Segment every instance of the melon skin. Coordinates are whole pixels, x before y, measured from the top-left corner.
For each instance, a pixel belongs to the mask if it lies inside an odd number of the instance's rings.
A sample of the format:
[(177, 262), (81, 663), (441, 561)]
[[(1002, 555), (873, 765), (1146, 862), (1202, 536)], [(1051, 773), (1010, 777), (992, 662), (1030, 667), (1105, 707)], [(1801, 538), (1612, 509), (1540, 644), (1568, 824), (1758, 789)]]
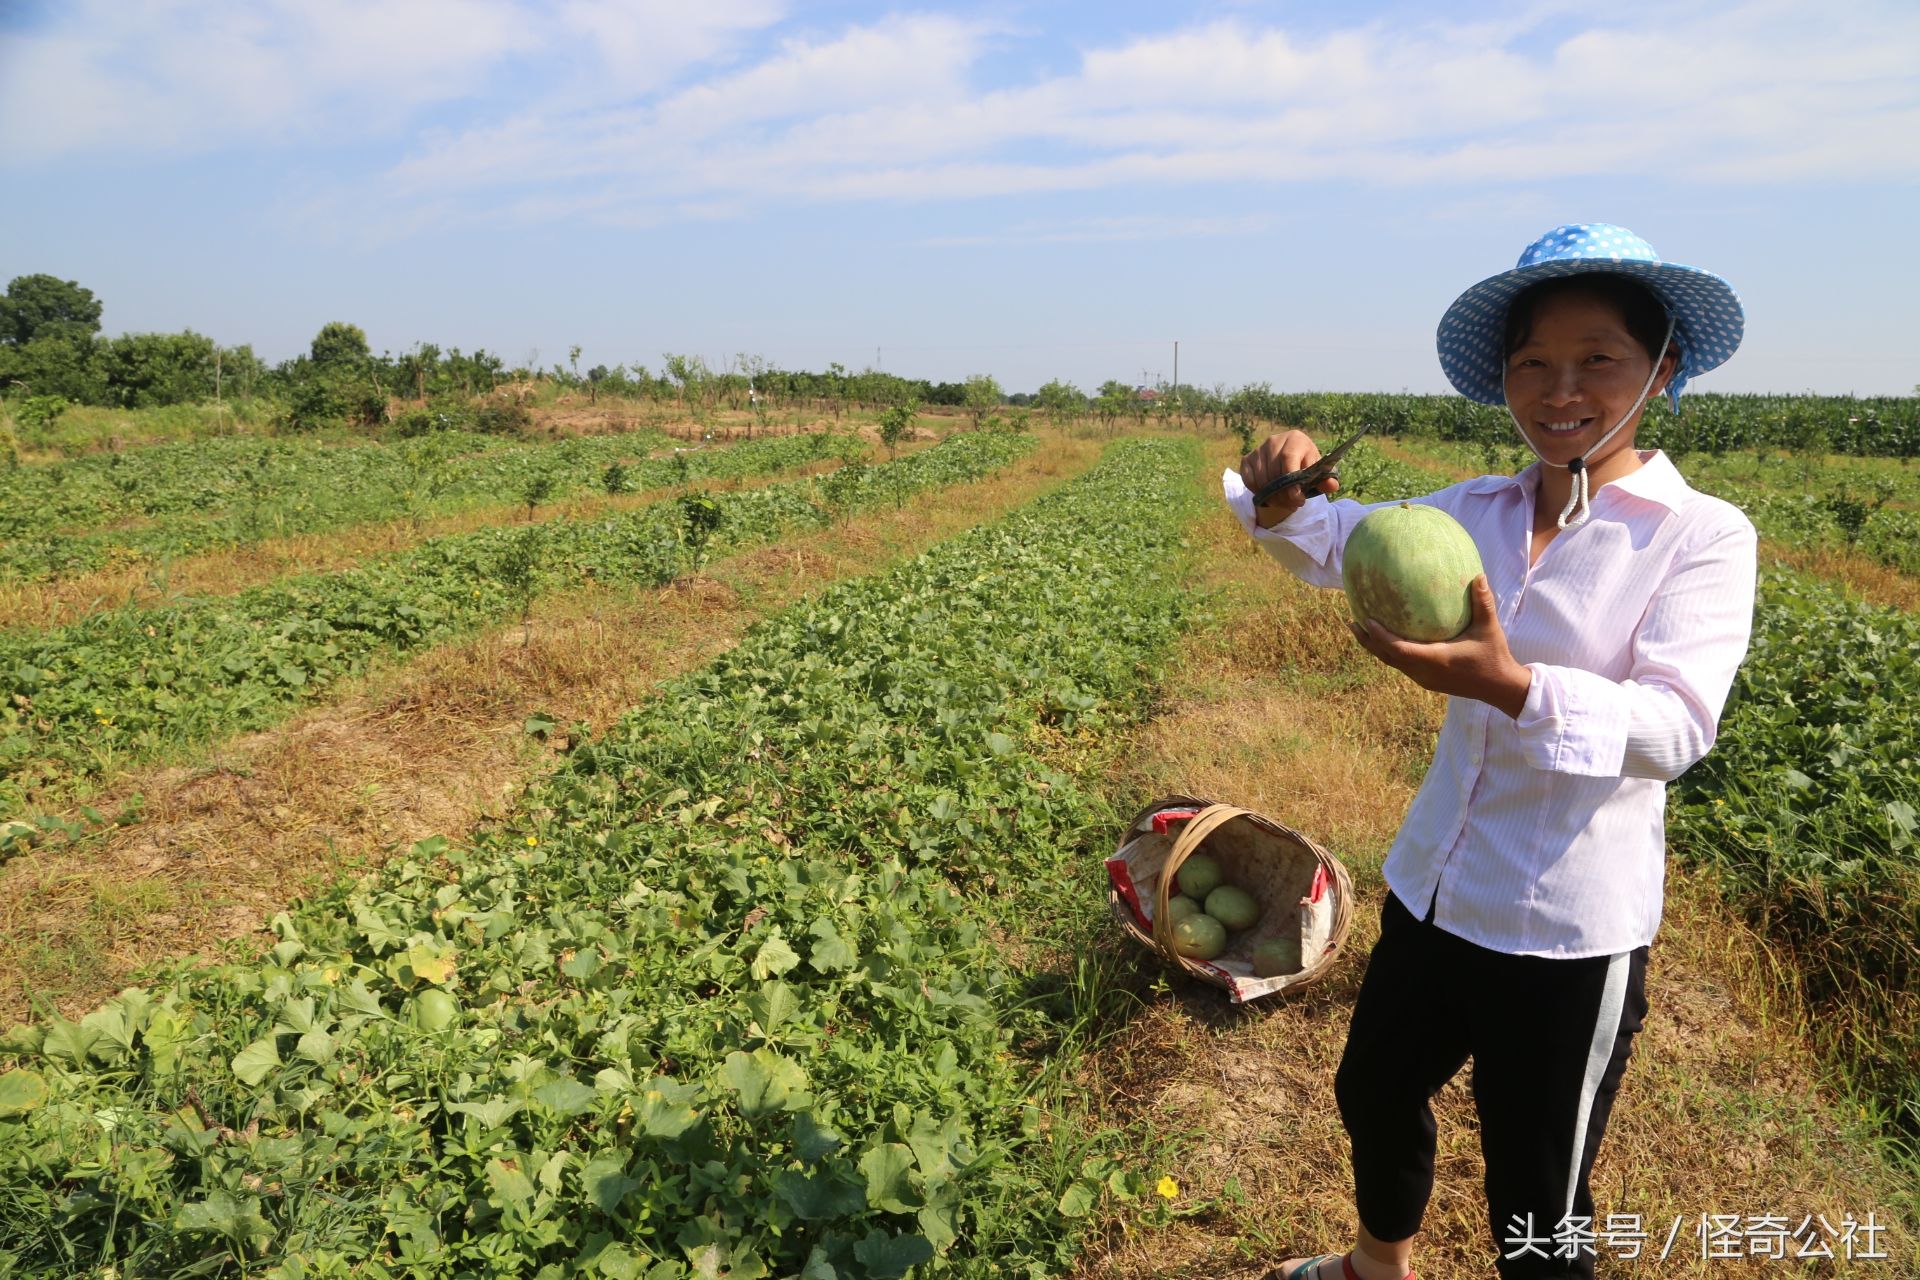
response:
[(1260, 916), (1260, 905), (1250, 894), (1235, 886), (1223, 884), (1215, 888), (1205, 899), (1204, 911), (1218, 920), (1230, 931), (1244, 930), (1254, 924)]
[(1343, 583), (1355, 621), (1362, 626), (1371, 618), (1402, 639), (1425, 643), (1452, 640), (1467, 628), (1472, 617), (1470, 584), (1484, 569), (1471, 535), (1447, 513), (1431, 505), (1404, 503), (1376, 510), (1363, 519), (1348, 538), (1343, 555)]
[(1301, 970), (1301, 945), (1298, 937), (1276, 937), (1264, 941), (1255, 948), (1250, 961), (1255, 976), (1263, 978), (1281, 976)]
[(1224, 877), (1218, 862), (1210, 855), (1203, 853), (1196, 853), (1183, 862), (1174, 877), (1181, 893), (1198, 902), (1202, 902), (1211, 891), (1221, 883)]
[(1219, 921), (1203, 913), (1194, 913), (1175, 922), (1172, 931), (1175, 951), (1180, 955), (1202, 960), (1213, 960), (1224, 950), (1226, 945), (1226, 931)]

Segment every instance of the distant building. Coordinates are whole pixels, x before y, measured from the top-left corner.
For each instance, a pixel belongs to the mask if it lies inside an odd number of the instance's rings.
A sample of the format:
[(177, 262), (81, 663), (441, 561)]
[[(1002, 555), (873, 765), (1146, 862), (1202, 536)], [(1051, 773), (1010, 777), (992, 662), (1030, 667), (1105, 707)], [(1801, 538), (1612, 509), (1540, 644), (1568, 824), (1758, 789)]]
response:
[(1153, 403), (1161, 399), (1161, 395), (1156, 389), (1139, 385), (1134, 390), (1135, 399), (1146, 403)]

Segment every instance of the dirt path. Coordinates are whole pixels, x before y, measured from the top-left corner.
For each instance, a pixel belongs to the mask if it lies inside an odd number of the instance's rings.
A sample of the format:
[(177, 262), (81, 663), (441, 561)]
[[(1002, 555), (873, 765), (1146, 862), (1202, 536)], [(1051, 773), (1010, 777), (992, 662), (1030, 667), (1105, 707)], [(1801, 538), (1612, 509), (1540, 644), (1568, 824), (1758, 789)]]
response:
[[(1170, 1172), (1180, 1184), (1172, 1226), (1145, 1230), (1125, 1207), (1104, 1222), (1077, 1274), (1090, 1280), (1223, 1276), (1256, 1261), (1350, 1246), (1354, 1231), (1348, 1149), (1331, 1086), (1385, 891), (1378, 867), (1430, 754), (1442, 704), (1361, 652), (1344, 632), (1344, 601), (1295, 582), (1254, 547), (1223, 510), (1196, 530), (1204, 587), (1221, 593), (1210, 624), (1185, 642), (1158, 715), (1118, 754), (1127, 764), (1114, 780), (1125, 809), (1154, 794), (1182, 791), (1245, 803), (1315, 835), (1352, 869), (1359, 901), (1345, 959), (1328, 979), (1276, 1004), (1234, 1010), (1215, 989), (1176, 978), (1162, 995), (1158, 962), (1136, 955), (1137, 990), (1145, 1006), (1096, 1056), (1087, 1084), (1106, 1103), (1101, 1122), (1180, 1137)], [(1862, 1117), (1848, 1112), (1820, 1080), (1804, 1029), (1766, 945), (1726, 912), (1709, 882), (1671, 869), (1666, 916), (1649, 961), (1650, 1009), (1592, 1180), (1600, 1213), (1638, 1214), (1662, 1239), (1676, 1214), (1684, 1218), (1676, 1255), (1663, 1264), (1600, 1256), (1601, 1276), (1725, 1276), (1741, 1264), (1699, 1259), (1701, 1214), (1825, 1214), (1837, 1227), (1847, 1215), (1897, 1224), (1878, 1237), (1890, 1258), (1819, 1273), (1877, 1277), (1920, 1275), (1914, 1192), (1875, 1152)], [(1478, 1133), (1465, 1071), (1434, 1100), (1440, 1129), (1436, 1190), (1414, 1258), (1424, 1280), (1491, 1276)]]
[[(835, 581), (872, 572), (1026, 502), (1091, 465), (1100, 450), (1092, 443), (1048, 436), (1034, 454), (986, 480), (920, 496), (906, 511), (887, 511), (719, 562), (692, 588), (565, 595), (537, 604), (529, 644), (518, 625), (429, 651), (350, 688), (330, 705), (225, 745), (192, 768), (151, 769), (124, 783), (121, 795), (145, 794), (141, 823), (72, 849), (39, 849), (0, 867), (0, 1026), (36, 1005), (74, 1015), (120, 987), (142, 966), (253, 932), (290, 898), (333, 876), (371, 866), (433, 833), (457, 838), (511, 801), (577, 719), (599, 729), (662, 679), (712, 659), (752, 623)], [(536, 712), (560, 726), (544, 745), (523, 730)]]

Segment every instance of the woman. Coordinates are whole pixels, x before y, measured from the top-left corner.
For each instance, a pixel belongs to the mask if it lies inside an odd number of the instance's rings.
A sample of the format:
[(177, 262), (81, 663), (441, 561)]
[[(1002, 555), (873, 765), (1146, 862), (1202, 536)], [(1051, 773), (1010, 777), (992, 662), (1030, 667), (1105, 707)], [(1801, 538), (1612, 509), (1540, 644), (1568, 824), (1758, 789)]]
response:
[[(1756, 576), (1755, 530), (1737, 508), (1691, 489), (1663, 454), (1634, 447), (1645, 402), (1724, 362), (1740, 341), (1744, 318), (1731, 287), (1706, 271), (1662, 262), (1647, 243), (1620, 227), (1588, 223), (1557, 228), (1527, 248), (1516, 268), (1476, 284), (1451, 305), (1437, 331), (1441, 362), (1454, 388), (1479, 403), (1503, 403), (1538, 461), (1514, 477), (1483, 476), (1417, 500), (1448, 510), (1475, 538), (1486, 572), (1472, 584), (1472, 624), (1452, 642), (1411, 644), (1370, 621), (1355, 637), (1370, 653), (1450, 700), (1435, 757), (1383, 867), (1389, 890), (1335, 1081), (1352, 1151), (1359, 1236), (1349, 1253), (1286, 1260), (1269, 1280), (1398, 1280), (1411, 1275), (1412, 1242), (1432, 1188), (1435, 1130), (1429, 1099), (1472, 1057), (1497, 1272), (1508, 1280), (1591, 1276), (1609, 1224), (1594, 1221), (1587, 1180), (1645, 1006), (1644, 963), (1661, 916), (1664, 784), (1704, 755), (1748, 641)], [(1304, 581), (1339, 587), (1342, 545), (1369, 507), (1349, 500), (1312, 501), (1295, 486), (1256, 509), (1252, 492), (1320, 457), (1313, 442), (1298, 430), (1268, 440), (1222, 478), (1228, 502), (1258, 543)]]

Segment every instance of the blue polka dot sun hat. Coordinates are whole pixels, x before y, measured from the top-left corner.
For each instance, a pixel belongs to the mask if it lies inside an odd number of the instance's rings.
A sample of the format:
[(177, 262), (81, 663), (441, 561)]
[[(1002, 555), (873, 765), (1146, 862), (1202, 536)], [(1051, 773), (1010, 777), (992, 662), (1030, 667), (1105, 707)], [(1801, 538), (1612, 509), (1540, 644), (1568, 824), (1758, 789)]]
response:
[(1483, 280), (1462, 293), (1445, 312), (1437, 331), (1438, 356), (1449, 381), (1466, 398), (1484, 404), (1503, 404), (1504, 328), (1509, 303), (1524, 288), (1540, 280), (1592, 272), (1606, 272), (1634, 277), (1653, 290), (1669, 311), (1680, 359), (1666, 392), (1675, 411), (1685, 382), (1724, 363), (1736, 350), (1744, 333), (1744, 311), (1728, 282), (1702, 269), (1661, 261), (1650, 244), (1626, 228), (1602, 223), (1562, 225), (1529, 244), (1513, 269)]
[[(1452, 385), (1471, 401), (1505, 406), (1505, 322), (1512, 299), (1527, 286), (1542, 280), (1588, 273), (1611, 273), (1636, 278), (1659, 298), (1669, 319), (1661, 350), (1675, 343), (1679, 355), (1666, 391), (1676, 413), (1683, 385), (1692, 377), (1723, 364), (1735, 351), (1744, 332), (1744, 313), (1736, 294), (1724, 279), (1698, 268), (1661, 261), (1650, 244), (1625, 228), (1609, 224), (1563, 224), (1526, 247), (1514, 269), (1483, 280), (1459, 296), (1443, 316), (1436, 335), (1440, 361)], [(1633, 407), (1595, 444), (1565, 464), (1549, 463), (1516, 418), (1513, 425), (1544, 465), (1564, 466), (1572, 475), (1569, 497), (1557, 523), (1562, 530), (1584, 522), (1589, 515), (1589, 479), (1585, 463), (1638, 414), (1659, 371), (1657, 358)]]

